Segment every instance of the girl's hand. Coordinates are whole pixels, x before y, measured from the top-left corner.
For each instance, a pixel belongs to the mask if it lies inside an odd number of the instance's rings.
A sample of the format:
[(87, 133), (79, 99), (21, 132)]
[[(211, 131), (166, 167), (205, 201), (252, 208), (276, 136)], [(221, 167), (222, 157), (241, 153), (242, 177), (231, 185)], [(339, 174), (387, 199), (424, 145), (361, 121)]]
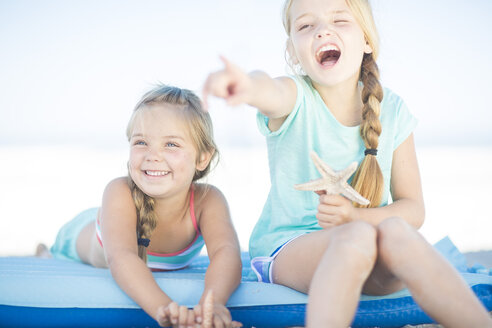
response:
[(226, 100), (229, 105), (238, 105), (247, 102), (248, 93), (252, 85), (252, 81), (250, 77), (237, 66), (228, 61), (226, 57), (220, 57), (224, 64), (224, 68), (209, 75), (204, 85), (203, 89), (202, 98), (204, 109), (207, 110), (207, 99), (209, 94)]
[(231, 315), (229, 311), (225, 306), (221, 304), (215, 303), (213, 306), (213, 313), (210, 322), (204, 317), (204, 309), (205, 305), (196, 305), (194, 309), (196, 318), (204, 318), (199, 320), (202, 328), (235, 328), (242, 327), (242, 324), (236, 321), (233, 321)]
[(315, 192), (320, 195), (319, 202), (318, 211), (316, 215), (319, 225), (323, 228), (329, 228), (353, 221), (357, 219), (357, 209), (353, 206), (351, 201), (344, 197), (340, 195), (330, 195), (325, 192)]
[(176, 302), (172, 302), (167, 306), (162, 306), (157, 310), (156, 320), (161, 327), (170, 327), (168, 326), (177, 327), (186, 327), (192, 328), (196, 327), (195, 318), (195, 313), (193, 309), (189, 309), (185, 306), (179, 306)]

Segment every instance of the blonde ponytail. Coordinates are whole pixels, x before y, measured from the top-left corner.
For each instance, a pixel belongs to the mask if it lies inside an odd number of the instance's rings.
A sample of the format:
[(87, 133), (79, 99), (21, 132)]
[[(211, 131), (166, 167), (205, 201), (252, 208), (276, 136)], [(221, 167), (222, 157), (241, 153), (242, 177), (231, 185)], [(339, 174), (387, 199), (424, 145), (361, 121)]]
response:
[(383, 98), (383, 90), (379, 80), (379, 71), (372, 54), (365, 54), (362, 64), (361, 71), (361, 80), (363, 84), (362, 97), (363, 106), (362, 113), (362, 122), (360, 128), (360, 133), (367, 150), (364, 159), (355, 174), (352, 185), (359, 193), (370, 201), (370, 205), (364, 206), (354, 203), (354, 206), (361, 207), (377, 207), (381, 203), (384, 185), (384, 181), (382, 173), (376, 157), (380, 134), (382, 130), (381, 123), (379, 119), (380, 113), (380, 104)]

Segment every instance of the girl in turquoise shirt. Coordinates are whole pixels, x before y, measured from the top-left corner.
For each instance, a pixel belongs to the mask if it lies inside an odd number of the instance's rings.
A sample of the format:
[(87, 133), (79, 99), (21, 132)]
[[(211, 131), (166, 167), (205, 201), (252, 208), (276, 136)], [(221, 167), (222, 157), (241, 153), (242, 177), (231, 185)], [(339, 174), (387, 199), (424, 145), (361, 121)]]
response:
[[(278, 283), (308, 294), (306, 327), (348, 327), (353, 319), (360, 294), (385, 295), (407, 287), (416, 301), (432, 318), (447, 327), (492, 327), (492, 322), (484, 308), (453, 267), (433, 249), (417, 231), (424, 221), (424, 204), (413, 136), (416, 121), (400, 98), (380, 84), (376, 61), (378, 54), (378, 37), (369, 3), (365, 0), (287, 0), (284, 7), (284, 25), (288, 35), (287, 50), (291, 66), (298, 74), (293, 77), (270, 78), (267, 74), (257, 71), (247, 74), (224, 58), (224, 69), (209, 75), (204, 87), (204, 100), (210, 94), (227, 100), (230, 105), (246, 103), (257, 108), (260, 131), (266, 135), (269, 155), (271, 189), (263, 211), (250, 239), (250, 250), (253, 268), (261, 281)], [(294, 190), (294, 185), (318, 178), (319, 174), (307, 154), (313, 150), (334, 170), (341, 170), (354, 160), (361, 163), (350, 184), (370, 202), (370, 206), (358, 206), (342, 196)]]

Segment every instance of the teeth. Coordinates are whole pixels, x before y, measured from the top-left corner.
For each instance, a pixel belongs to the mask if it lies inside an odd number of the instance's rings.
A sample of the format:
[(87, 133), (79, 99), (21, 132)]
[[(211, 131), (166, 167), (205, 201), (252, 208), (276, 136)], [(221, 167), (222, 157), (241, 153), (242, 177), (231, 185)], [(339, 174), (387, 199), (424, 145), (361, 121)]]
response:
[(145, 171), (146, 174), (152, 176), (163, 176), (168, 174), (170, 172), (166, 171)]
[(332, 50), (339, 51), (338, 47), (334, 46), (336, 45), (328, 44), (330, 45), (326, 45), (320, 48), (317, 52), (317, 56), (318, 56), (323, 52)]

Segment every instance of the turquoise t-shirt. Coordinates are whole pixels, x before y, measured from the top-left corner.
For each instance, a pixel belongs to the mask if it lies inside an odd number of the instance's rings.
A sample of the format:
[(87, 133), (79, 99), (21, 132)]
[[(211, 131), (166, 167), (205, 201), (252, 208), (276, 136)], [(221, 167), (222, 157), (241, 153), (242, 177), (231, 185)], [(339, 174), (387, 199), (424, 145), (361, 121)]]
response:
[[(249, 245), (251, 258), (262, 256), (270, 256), (274, 250), (293, 237), (320, 229), (315, 216), (319, 202), (319, 196), (313, 192), (295, 190), (294, 185), (321, 177), (310, 157), (310, 153), (313, 149), (327, 164), (337, 171), (345, 168), (355, 160), (359, 163), (363, 160), (365, 147), (360, 134), (360, 126), (348, 127), (338, 122), (326, 106), (318, 92), (313, 88), (308, 78), (292, 77), (297, 87), (297, 95), (295, 107), (279, 129), (273, 132), (268, 129), (268, 118), (260, 113), (257, 114), (257, 122), (261, 133), (266, 136), (270, 170), (271, 188), (264, 208), (250, 238)], [(416, 126), (417, 121), (400, 97), (384, 87), (384, 97), (381, 105), (380, 120), (383, 128), (379, 140), (377, 159), (384, 177), (384, 189), (381, 207), (388, 203), (393, 152), (412, 132)]]

